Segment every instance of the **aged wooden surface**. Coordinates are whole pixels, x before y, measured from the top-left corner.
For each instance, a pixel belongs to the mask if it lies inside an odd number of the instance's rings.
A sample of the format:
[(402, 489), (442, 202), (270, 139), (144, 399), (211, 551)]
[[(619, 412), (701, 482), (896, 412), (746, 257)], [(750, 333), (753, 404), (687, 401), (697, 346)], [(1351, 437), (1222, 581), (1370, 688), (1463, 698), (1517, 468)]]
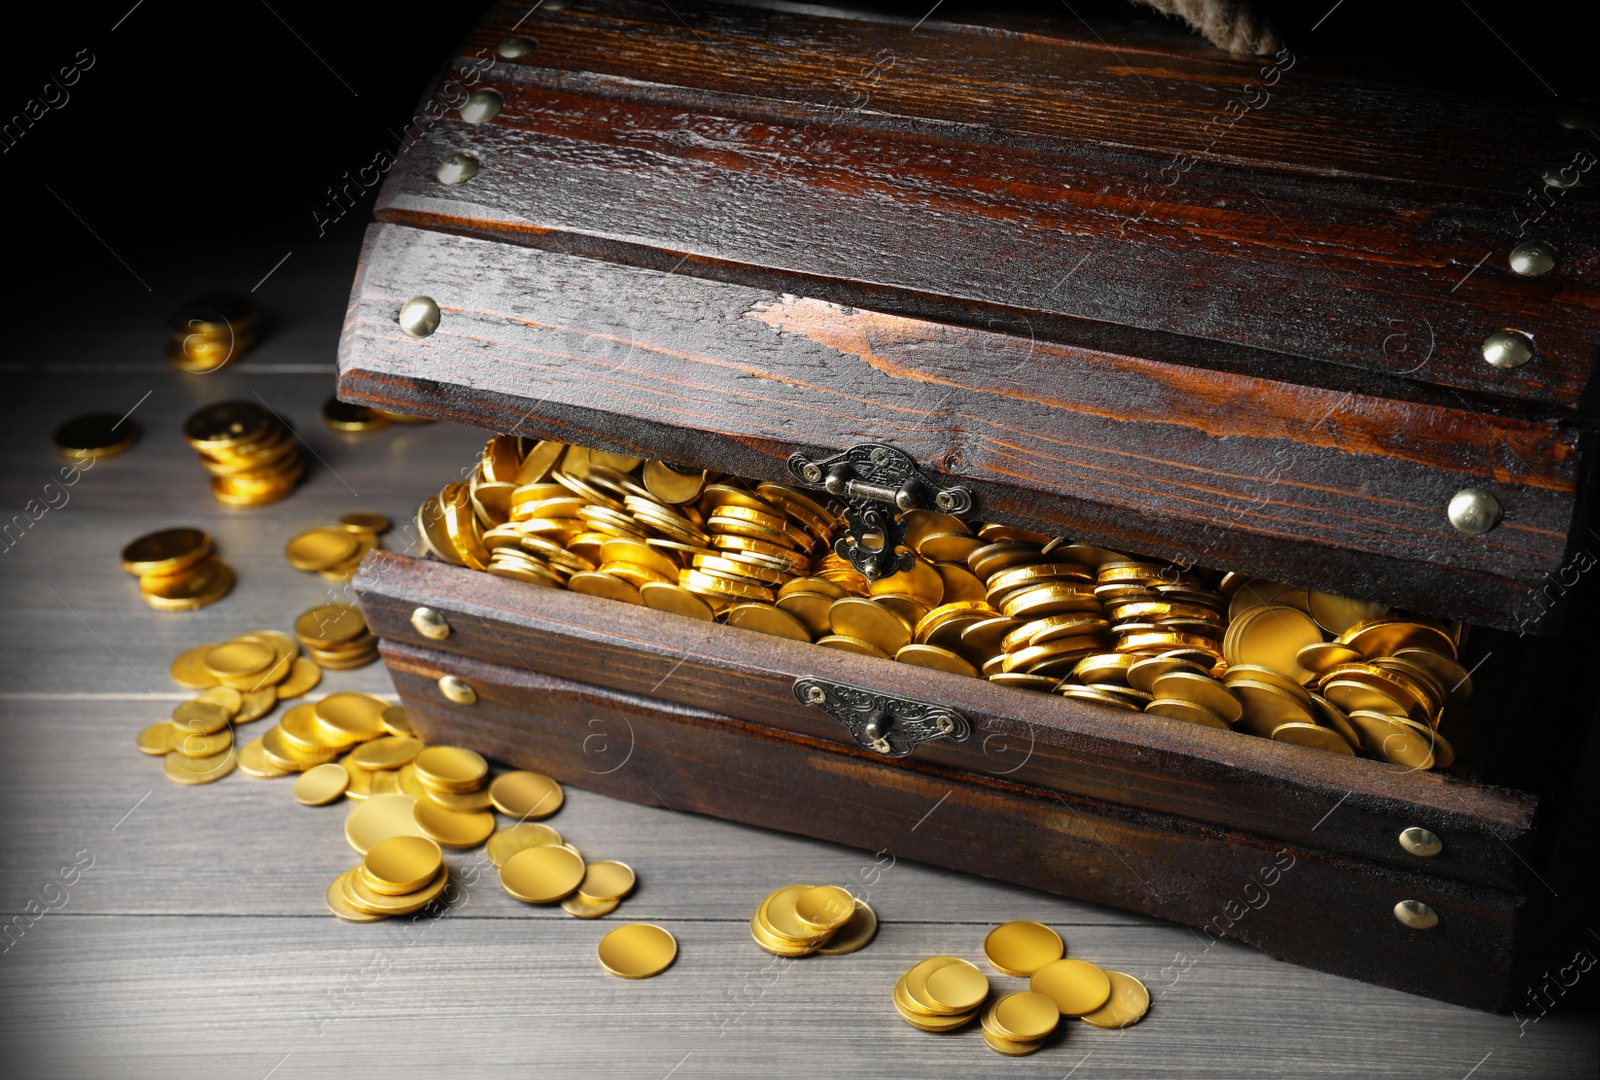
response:
[[(1366, 85), (1294, 70), (1294, 57), (1268, 63), (1143, 52), (1131, 63), (1070, 20), (1059, 36), (998, 34), (696, 2), (679, 11), (637, 0), (596, 10), (549, 12), (525, 27), (539, 47), (480, 76), (505, 95), (505, 109), (484, 125), (447, 116), (391, 174), (379, 202), (379, 218), (652, 264), (651, 252), (748, 284), (848, 303), (863, 289), (885, 310), (936, 300), (955, 322), (966, 305), (1004, 314), (1072, 342), (1089, 329), (1049, 325), (1052, 317), (1256, 348), (1484, 395), (1577, 406), (1590, 381), (1599, 293), (1593, 284), (1600, 220), (1591, 201), (1547, 194), (1537, 169), (1571, 159), (1575, 176), (1596, 163), (1589, 143), (1555, 123), (1553, 108)], [(1487, 367), (1479, 351), (1486, 334), (1505, 325), (1535, 334), (1540, 359), (1511, 373)], [(1563, 251), (1560, 271), (1538, 279), (1518, 278), (1504, 255), (1530, 229)], [(525, 9), (502, 3), (465, 44), (462, 56), (488, 58)], [(434, 180), (437, 161), (462, 150), (484, 163), (476, 178), (452, 188)], [(426, 93), (447, 100), (460, 67)]]
[[(1531, 852), (1532, 800), (1515, 792), (1221, 732), (1160, 718), (1131, 716), (1056, 697), (1009, 690), (977, 680), (849, 655), (565, 592), (531, 587), (436, 562), (376, 554), (355, 583), (370, 620), (384, 638), (529, 672), (560, 676), (579, 670), (587, 683), (697, 708), (841, 745), (854, 745), (841, 723), (793, 697), (794, 680), (810, 674), (958, 708), (975, 728), (965, 743), (937, 740), (916, 749), (913, 758), (956, 771), (1150, 810), (1426, 873), (1512, 888), (1523, 887)], [(1445, 854), (1423, 861), (1400, 850), (1395, 837), (1410, 824), (1426, 825), (1447, 839)], [(411, 611), (424, 604), (444, 614), (453, 631), (442, 643), (425, 640), (409, 624)]]
[[(63, 418), (93, 409), (132, 414), (146, 434), (136, 449), (98, 465), (0, 555), (0, 726), (8, 755), (0, 797), (0, 909), (11, 922), (33, 901), (52, 909), (0, 956), (0, 1027), (9, 1075), (90, 1080), (122, 1076), (207, 1080), (385, 1079), (418, 1072), (491, 1078), (815, 1076), (819, 1071), (865, 1078), (1015, 1076), (1098, 1078), (1464, 1077), (1592, 1078), (1599, 1054), (1592, 1015), (1570, 1013), (1570, 998), (1497, 1017), (1280, 963), (1226, 940), (1211, 947), (1180, 926), (859, 851), (573, 791), (555, 823), (586, 851), (627, 859), (643, 878), (629, 916), (669, 925), (683, 947), (677, 966), (657, 980), (624, 984), (597, 971), (592, 952), (600, 927), (513, 902), (496, 886), (475, 885), (445, 916), (414, 928), (344, 925), (322, 911), (329, 871), (352, 862), (338, 810), (297, 807), (284, 785), (236, 775), (208, 788), (177, 788), (131, 746), (134, 734), (186, 696), (164, 680), (167, 663), (184, 646), (255, 628), (288, 629), (296, 613), (327, 598), (324, 581), (289, 570), (280, 552), (289, 535), (357, 508), (403, 517), (425, 491), (481, 447), (481, 434), (451, 427), (393, 428), (366, 438), (329, 433), (315, 414), (334, 386), (333, 352), (356, 251), (334, 238), (296, 253), (258, 294), (277, 329), (235, 369), (202, 378), (178, 376), (159, 359), (163, 316), (223, 281), (247, 290), (284, 252), (266, 249), (242, 267), (207, 260), (151, 279), (151, 298), (103, 251), (110, 271), (90, 317), (28, 326), (0, 368), (0, 494), (8, 521), (56, 475), (48, 433)], [(1044, 1054), (1000, 1063), (973, 1030), (947, 1038), (912, 1031), (889, 1012), (887, 988), (913, 962), (942, 951), (975, 957), (994, 919), (1039, 918), (1061, 929), (1073, 952), (1145, 978), (1157, 1000), (1148, 1021), (1121, 1034), (1072, 1026)], [(199, 404), (258, 393), (292, 421), (319, 458), (301, 491), (272, 509), (230, 512), (215, 504), (177, 426)], [(743, 927), (757, 892), (802, 876), (863, 886), (886, 919), (876, 944), (853, 957), (783, 966), (753, 948)], [(209, 529), (241, 579), (228, 599), (190, 616), (152, 613), (116, 564), (117, 550), (134, 535), (188, 521)], [(393, 692), (383, 668), (330, 674), (324, 688)], [(96, 861), (63, 896), (51, 884), (81, 850)], [(1594, 946), (1575, 923), (1567, 953)], [(449, 857), (464, 879), (472, 858)]]
[[(1521, 630), (1548, 627), (1557, 611), (1538, 592), (1566, 559), (1585, 471), (1579, 433), (1553, 421), (1501, 416), (1458, 400), (1446, 405), (1390, 397), (1368, 385), (1309, 390), (1273, 371), (1224, 372), (892, 316), (760, 289), (382, 224), (371, 231), (340, 347), (343, 394), (507, 432), (556, 436), (753, 476), (784, 478), (790, 452), (832, 453), (862, 442), (892, 442), (947, 480), (972, 485), (980, 518), (1033, 521), (1117, 548), (1266, 576)], [(1482, 537), (1467, 537), (1448, 523), (1444, 508), (1462, 487), (1485, 487), (1506, 507), (1506, 522)], [(425, 340), (409, 339), (395, 325), (398, 305), (419, 292), (433, 296), (444, 313), (439, 330)]]

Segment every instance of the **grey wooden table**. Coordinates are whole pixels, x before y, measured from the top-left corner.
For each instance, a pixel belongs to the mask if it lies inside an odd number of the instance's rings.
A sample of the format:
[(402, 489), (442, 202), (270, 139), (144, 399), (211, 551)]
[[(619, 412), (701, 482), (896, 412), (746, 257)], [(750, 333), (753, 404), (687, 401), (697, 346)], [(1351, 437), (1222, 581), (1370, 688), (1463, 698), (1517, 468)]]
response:
[[(420, 923), (345, 924), (326, 913), (324, 887), (357, 859), (342, 837), (344, 805), (310, 810), (292, 802), (288, 780), (262, 781), (237, 773), (210, 787), (176, 787), (133, 744), (134, 735), (187, 697), (167, 679), (168, 661), (184, 647), (259, 628), (289, 629), (295, 615), (328, 596), (327, 582), (289, 569), (281, 547), (293, 533), (358, 507), (402, 519), (481, 445), (481, 434), (436, 424), (341, 436), (319, 423), (318, 407), (333, 391), (334, 350), (358, 240), (355, 231), (287, 260), (256, 293), (279, 326), (243, 363), (213, 376), (180, 376), (160, 360), (162, 317), (191, 294), (215, 287), (248, 288), (282, 253), (262, 247), (235, 262), (151, 272), (148, 293), (108, 260), (94, 271), (92, 318), (42, 321), (39, 338), (2, 358), (0, 522), (62, 496), (45, 488), (62, 464), (49, 445), (53, 425), (78, 412), (131, 410), (145, 437), (128, 454), (99, 463), (0, 553), (1, 842), (0, 906), (15, 939), (0, 958), (0, 1019), (8, 1077), (266, 1078), (451, 1074), (475, 1077), (919, 1076), (1138, 1077), (1594, 1077), (1598, 1052), (1594, 1017), (1553, 1013), (1536, 1023), (1473, 1012), (1296, 968), (1170, 924), (854, 850), (573, 792), (553, 823), (589, 856), (622, 858), (639, 870), (641, 886), (618, 914), (670, 927), (682, 946), (677, 965), (658, 979), (626, 983), (599, 970), (594, 945), (607, 926), (511, 901), (473, 852), (449, 856), (463, 889), (455, 904)], [(1071, 1023), (1038, 1055), (1006, 1060), (986, 1049), (975, 1027), (949, 1037), (919, 1033), (898, 1020), (889, 998), (897, 974), (935, 952), (978, 957), (988, 927), (1010, 918), (1035, 918), (1059, 928), (1071, 953), (1142, 977), (1156, 1001), (1144, 1023), (1119, 1033)], [(231, 511), (214, 502), (178, 427), (195, 406), (228, 398), (260, 399), (292, 420), (310, 448), (311, 474), (301, 491), (273, 508)], [(745, 922), (769, 889), (800, 880), (863, 886), (885, 923), (874, 945), (852, 956), (779, 962), (751, 944)], [(240, 579), (231, 596), (195, 614), (149, 610), (116, 560), (121, 545), (148, 530), (185, 523), (207, 528)], [(320, 689), (393, 693), (383, 667), (327, 675)]]

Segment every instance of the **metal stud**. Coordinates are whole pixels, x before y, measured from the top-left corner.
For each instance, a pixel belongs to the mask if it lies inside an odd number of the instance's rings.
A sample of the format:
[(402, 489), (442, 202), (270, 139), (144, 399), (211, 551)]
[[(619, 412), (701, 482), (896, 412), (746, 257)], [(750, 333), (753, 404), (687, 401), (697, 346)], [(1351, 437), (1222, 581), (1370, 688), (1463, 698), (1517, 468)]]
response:
[(454, 152), (443, 158), (436, 172), (437, 179), (443, 184), (452, 186), (464, 183), (477, 174), (480, 168), (480, 163), (474, 155), (466, 152)]
[(1475, 536), (1485, 534), (1499, 524), (1502, 518), (1502, 508), (1493, 495), (1480, 489), (1468, 488), (1459, 491), (1453, 496), (1448, 506), (1447, 514), (1452, 525), (1465, 534)]
[(404, 333), (414, 338), (426, 338), (436, 331), (440, 322), (440, 311), (433, 298), (423, 295), (419, 295), (408, 300), (401, 308), (398, 315), (398, 322)]
[(503, 106), (503, 96), (493, 89), (482, 89), (471, 93), (459, 110), (461, 118), (466, 122), (475, 124), (487, 122), (499, 114)]
[(1419, 901), (1406, 899), (1396, 904), (1393, 910), (1396, 918), (1401, 924), (1416, 930), (1426, 930), (1437, 926), (1439, 919), (1437, 912), (1428, 905)]
[(1406, 852), (1419, 857), (1435, 857), (1443, 851), (1443, 844), (1439, 837), (1429, 829), (1414, 826), (1404, 829), (1399, 835), (1399, 843)]
[(462, 705), (472, 705), (479, 699), (475, 690), (466, 682), (458, 677), (451, 675), (445, 675), (438, 679), (437, 684), (442, 694), (451, 702)]
[(1515, 369), (1529, 362), (1533, 357), (1533, 339), (1521, 330), (1503, 329), (1492, 333), (1483, 341), (1482, 352), (1485, 360), (1492, 366), (1503, 369)]
[(1509, 253), (1509, 264), (1512, 271), (1522, 276), (1537, 277), (1549, 272), (1555, 265), (1555, 251), (1551, 246), (1541, 241), (1531, 240), (1516, 245)]
[(496, 48), (497, 53), (501, 58), (513, 59), (522, 57), (533, 53), (537, 47), (536, 43), (529, 39), (521, 37), (511, 37), (500, 42)]
[(413, 611), (410, 621), (415, 630), (424, 637), (433, 640), (444, 640), (451, 632), (451, 628), (443, 616), (433, 608), (420, 606)]

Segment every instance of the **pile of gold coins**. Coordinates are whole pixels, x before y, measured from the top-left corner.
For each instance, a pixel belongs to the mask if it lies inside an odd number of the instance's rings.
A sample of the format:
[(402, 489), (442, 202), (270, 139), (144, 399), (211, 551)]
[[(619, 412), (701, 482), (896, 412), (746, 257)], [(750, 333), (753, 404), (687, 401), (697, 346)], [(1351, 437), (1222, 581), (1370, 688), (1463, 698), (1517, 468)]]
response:
[(296, 637), (319, 667), (330, 670), (352, 670), (370, 664), (378, 658), (377, 639), (371, 632), (360, 609), (354, 605), (339, 603), (327, 603), (309, 609), (297, 618), (293, 628)]
[(325, 898), (329, 909), (342, 919), (353, 922), (373, 922), (418, 911), (439, 897), (450, 879), (439, 845), (426, 837), (399, 835), (381, 841), (371, 847), (357, 866), (338, 875), (330, 885)]
[(341, 518), (337, 527), (315, 528), (296, 535), (285, 546), (285, 557), (293, 568), (306, 572), (314, 572), (329, 580), (348, 581), (352, 579), (366, 553), (380, 546), (380, 536), (391, 528), (391, 521), (384, 515), (359, 511), (346, 514)]
[(166, 354), (168, 362), (178, 369), (192, 373), (206, 373), (218, 369), (244, 353), (256, 340), (259, 327), (259, 310), (249, 295), (221, 294), (201, 298), (175, 313), (169, 320), (169, 338)]
[(1360, 754), (1417, 768), (1447, 767), (1454, 755), (1438, 728), (1448, 708), (1459, 708), (1471, 689), (1458, 657), (1462, 628), (1335, 596), (1246, 577), (1171, 565), (999, 524), (970, 525), (950, 515), (918, 510), (902, 515), (912, 568), (871, 582), (831, 549), (843, 509), (826, 495), (777, 483), (756, 483), (553, 442), (497, 436), (489, 440), (470, 480), (448, 486), (419, 506), (416, 525), (428, 551), (446, 561), (536, 585), (558, 587), (828, 647), (993, 681), (998, 684), (1235, 731), (1341, 754)]
[(234, 742), (234, 725), (252, 722), (269, 714), (278, 701), (301, 696), (319, 684), (320, 670), (301, 656), (294, 640), (279, 632), (266, 630), (243, 635), (228, 642), (207, 644), (186, 651), (174, 660), (169, 673), (180, 687), (201, 691), (196, 698), (175, 708), (170, 720), (150, 725), (139, 734), (136, 745), (144, 753), (164, 757), (166, 777), (180, 784), (211, 783), (231, 773), (241, 759)]
[(845, 955), (865, 947), (877, 933), (878, 919), (872, 908), (840, 887), (797, 884), (775, 890), (763, 899), (750, 920), (750, 934), (758, 946), (776, 956), (797, 957), (819, 953), (825, 955)]
[(184, 436), (197, 453), (203, 466), (212, 474), (211, 492), (218, 501), (230, 506), (263, 506), (280, 500), (293, 492), (307, 470), (298, 448), (297, 436), (274, 413), (250, 402), (237, 401), (208, 405), (190, 416), (184, 424)]
[(121, 568), (138, 578), (141, 596), (150, 607), (161, 611), (196, 610), (224, 597), (233, 587), (235, 579), (231, 568), (215, 555), (211, 537), (201, 529), (181, 527), (159, 531), (140, 537), (129, 543), (121, 553)]
[(1027, 989), (989, 999), (990, 980), (972, 963), (954, 956), (935, 956), (917, 963), (898, 980), (891, 995), (896, 1010), (908, 1024), (923, 1031), (950, 1032), (963, 1027), (980, 1014), (984, 1043), (999, 1053), (1019, 1057), (1039, 1050), (1065, 1017), (1076, 1017), (1095, 1028), (1124, 1028), (1144, 1017), (1150, 1005), (1149, 993), (1137, 978), (1077, 959), (1064, 959), (1065, 945), (1055, 930), (1036, 922), (1016, 920), (993, 928), (984, 942), (985, 958), (998, 973), (1030, 980)]

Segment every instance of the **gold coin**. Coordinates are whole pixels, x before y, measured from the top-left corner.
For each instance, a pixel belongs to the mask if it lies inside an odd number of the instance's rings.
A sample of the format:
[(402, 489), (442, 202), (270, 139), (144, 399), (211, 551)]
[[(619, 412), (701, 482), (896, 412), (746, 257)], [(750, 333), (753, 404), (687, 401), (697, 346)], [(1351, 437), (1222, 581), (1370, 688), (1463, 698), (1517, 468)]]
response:
[(1436, 750), (1445, 745), (1438, 734), (1406, 718), (1371, 710), (1359, 709), (1348, 712), (1349, 723), (1358, 731), (1362, 749), (1369, 757), (1418, 770), (1429, 770), (1437, 765)]
[(823, 647), (864, 655), (874, 656), (890, 660), (891, 655), (882, 651), (869, 642), (845, 635), (831, 634), (816, 639), (816, 644)]
[(417, 822), (413, 813), (418, 800), (406, 794), (394, 793), (372, 796), (359, 804), (348, 815), (345, 824), (345, 835), (352, 848), (363, 856), (380, 842), (396, 836), (427, 836)]
[(1150, 1006), (1150, 996), (1145, 986), (1136, 977), (1105, 968), (1105, 972), (1111, 984), (1111, 994), (1106, 1004), (1099, 1009), (1082, 1015), (1080, 1019), (1094, 1027), (1110, 1029), (1127, 1027), (1141, 1019), (1147, 1013)]
[(703, 621), (714, 621), (714, 612), (700, 597), (676, 584), (647, 583), (639, 587), (640, 597), (645, 606), (658, 610), (666, 611)]
[(230, 679), (249, 679), (268, 669), (277, 657), (272, 649), (254, 642), (236, 640), (220, 646), (206, 654), (203, 662), (206, 668), (224, 684), (228, 685)]
[(274, 750), (279, 742), (294, 750), (304, 754), (323, 755), (350, 745), (351, 740), (341, 732), (321, 728), (316, 722), (315, 705), (304, 703), (289, 709), (280, 720), (275, 731), (275, 738), (268, 746), (268, 750)]
[(1239, 726), (1250, 733), (1269, 738), (1273, 730), (1285, 723), (1296, 722), (1314, 722), (1308, 707), (1301, 700), (1278, 685), (1255, 679), (1236, 678), (1228, 680), (1227, 687), (1242, 702), (1243, 710)]
[(329, 762), (337, 753), (336, 749), (319, 747), (308, 750), (288, 740), (280, 724), (265, 733), (260, 740), (262, 753), (273, 766), (288, 772), (301, 772), (314, 766)]
[(343, 880), (347, 900), (358, 909), (385, 915), (402, 915), (421, 910), (438, 897), (443, 892), (449, 881), (447, 868), (441, 865), (432, 879), (416, 891), (400, 895), (387, 894), (373, 888), (359, 868)]
[(1104, 970), (1085, 961), (1073, 959), (1059, 959), (1035, 971), (1030, 981), (1030, 990), (1053, 1000), (1062, 1016), (1079, 1016), (1098, 1010), (1110, 999), (1111, 983)]
[(194, 785), (210, 783), (221, 779), (233, 771), (237, 763), (237, 753), (231, 748), (210, 757), (192, 758), (174, 752), (165, 756), (165, 773), (169, 779), (181, 784)]
[(327, 763), (313, 767), (300, 775), (293, 786), (293, 796), (296, 802), (308, 806), (319, 806), (332, 803), (343, 795), (350, 784), (350, 774), (341, 764)]
[(1186, 700), (1201, 706), (1230, 724), (1239, 720), (1243, 713), (1243, 705), (1224, 683), (1209, 676), (1186, 670), (1172, 670), (1161, 674), (1153, 680), (1150, 691), (1155, 697)]
[(1053, 998), (1038, 992), (1005, 994), (994, 1003), (992, 1021), (997, 1033), (1020, 1042), (1031, 1042), (1044, 1038), (1056, 1028), (1061, 1015)]
[(446, 808), (430, 801), (417, 800), (414, 809), (415, 820), (426, 834), (441, 845), (457, 848), (472, 848), (482, 843), (495, 831), (495, 818), (491, 812), (462, 812)]
[(513, 855), (526, 848), (547, 845), (558, 846), (563, 842), (556, 830), (540, 824), (528, 823), (519, 823), (499, 830), (490, 836), (486, 844), (486, 851), (493, 866), (500, 867)]
[(685, 569), (679, 573), (679, 585), (700, 596), (710, 596), (722, 599), (740, 599), (774, 603), (776, 598), (774, 592), (765, 586), (733, 580), (697, 570)]
[(376, 534), (386, 533), (392, 526), (391, 520), (386, 516), (378, 513), (357, 511), (345, 514), (340, 519), (340, 526), (345, 529)]
[(310, 659), (303, 657), (297, 657), (293, 659), (288, 676), (276, 686), (275, 696), (277, 700), (284, 700), (304, 695), (320, 683), (321, 669)]
[(800, 619), (776, 606), (746, 603), (732, 606), (726, 611), (726, 624), (738, 628), (810, 643), (811, 634), (808, 628)]
[(408, 737), (414, 735), (414, 731), (408, 714), (404, 707), (396, 705), (386, 708), (380, 717), (380, 723), (386, 731), (393, 735)]
[(163, 756), (170, 751), (169, 736), (175, 730), (170, 722), (162, 721), (151, 725), (141, 731), (136, 740), (137, 747), (143, 753), (154, 756)]
[(1042, 1040), (1037, 1042), (1017, 1042), (1003, 1039), (984, 1028), (982, 1033), (985, 1043), (992, 1049), (1003, 1054), (1014, 1056), (1023, 1056), (1035, 1052), (1041, 1048), (1043, 1044)]
[(1046, 965), (1060, 958), (1064, 952), (1064, 944), (1059, 934), (1049, 927), (1034, 921), (1013, 921), (999, 925), (989, 932), (984, 942), (984, 953), (990, 964), (998, 971), (1013, 976), (1028, 977)]
[(511, 855), (499, 869), (502, 886), (512, 897), (530, 903), (551, 903), (562, 899), (575, 892), (585, 875), (585, 867), (581, 856), (564, 847), (552, 846), (528, 847)]
[(1354, 755), (1354, 748), (1337, 732), (1329, 728), (1321, 727), (1313, 723), (1297, 722), (1290, 722), (1275, 728), (1271, 734), (1272, 740), (1349, 755)]
[(435, 878), (442, 866), (442, 852), (435, 842), (427, 838), (410, 836), (395, 836), (376, 844), (366, 855), (358, 868), (358, 875), (372, 891), (385, 895), (397, 896), (415, 892), (425, 887)]
[(1403, 648), (1425, 648), (1452, 659), (1459, 659), (1455, 642), (1449, 633), (1435, 626), (1422, 623), (1388, 619), (1372, 619), (1357, 623), (1339, 636), (1339, 642), (1357, 650), (1367, 657), (1392, 656)]
[(1322, 674), (1339, 665), (1361, 660), (1363, 655), (1356, 650), (1336, 642), (1317, 642), (1305, 646), (1296, 653), (1296, 660), (1300, 667), (1314, 674)]
[(618, 577), (597, 571), (581, 571), (572, 575), (567, 582), (568, 589), (579, 593), (637, 605), (643, 605), (638, 588)]
[(243, 705), (243, 696), (239, 690), (228, 687), (216, 686), (202, 692), (196, 696), (195, 701), (218, 706), (233, 720), (240, 711)]
[(975, 677), (980, 673), (971, 663), (947, 649), (925, 644), (908, 644), (897, 651), (894, 655), (894, 659), (899, 662), (970, 677)]
[(193, 610), (211, 603), (225, 595), (231, 590), (235, 580), (231, 569), (219, 559), (210, 557), (191, 568), (178, 574), (160, 577), (144, 576), (140, 578), (141, 595), (148, 605), (158, 610)]
[(384, 736), (363, 744), (352, 751), (350, 758), (355, 764), (370, 770), (397, 769), (413, 759), (423, 747), (420, 740), (410, 737)]
[(905, 975), (896, 982), (892, 999), (897, 1011), (908, 1024), (920, 1030), (932, 1032), (947, 1032), (956, 1030), (970, 1023), (977, 1014), (976, 1010), (949, 1016), (930, 1015), (915, 1008), (905, 991)]
[(947, 1013), (969, 1011), (977, 1008), (987, 996), (989, 989), (988, 979), (974, 966), (963, 959), (943, 966), (928, 974), (924, 986), (927, 997)]
[(835, 636), (846, 637), (867, 643), (885, 656), (893, 656), (898, 650), (911, 643), (911, 631), (899, 618), (871, 599), (848, 597), (834, 602), (829, 613), (830, 628)]
[(121, 552), (121, 565), (125, 571), (136, 576), (166, 576), (180, 573), (197, 565), (212, 553), (212, 541), (208, 534), (196, 528), (173, 528), (141, 536), (127, 545)]
[(622, 901), (616, 898), (600, 900), (590, 898), (578, 892), (567, 897), (561, 901), (562, 910), (576, 917), (586, 919), (600, 918), (616, 910)]
[(225, 728), (229, 722), (229, 714), (218, 705), (197, 701), (193, 701), (178, 705), (170, 716), (173, 727), (185, 733), (204, 735), (212, 734)]
[(523, 821), (543, 819), (555, 813), (564, 804), (564, 793), (559, 783), (547, 776), (529, 771), (514, 771), (499, 775), (489, 786), (490, 802), (501, 812)]
[(387, 915), (367, 912), (356, 908), (347, 897), (346, 886), (349, 878), (356, 872), (352, 869), (335, 877), (325, 893), (325, 902), (331, 913), (347, 921), (359, 923), (367, 923), (379, 921), (388, 917)]
[(849, 892), (835, 886), (819, 886), (799, 894), (794, 900), (794, 912), (800, 923), (811, 935), (832, 933), (849, 921), (855, 909), (855, 899)]
[(866, 946), (874, 938), (878, 928), (878, 921), (875, 911), (863, 901), (856, 898), (854, 910), (849, 920), (824, 944), (817, 951), (825, 955), (842, 955), (855, 952)]
[(598, 944), (598, 956), (601, 966), (611, 974), (627, 979), (641, 979), (657, 975), (671, 965), (677, 954), (677, 942), (667, 930), (652, 924), (634, 923), (621, 926), (607, 933)]
[(703, 470), (698, 472), (681, 472), (659, 461), (646, 461), (642, 471), (642, 478), (645, 486), (652, 496), (667, 504), (677, 505), (691, 502), (698, 498), (705, 484), (706, 474)]
[(619, 900), (628, 895), (634, 887), (636, 880), (635, 872), (626, 864), (611, 860), (604, 860), (588, 864), (582, 881), (578, 887), (578, 893), (593, 901)]
[(749, 927), (752, 938), (759, 947), (775, 955), (787, 957), (797, 957), (809, 955), (817, 950), (817, 941), (794, 942), (780, 937), (770, 931), (761, 921), (761, 908), (750, 918)]
[(1300, 648), (1323, 641), (1323, 631), (1309, 615), (1297, 608), (1281, 604), (1268, 604), (1251, 610), (1230, 624), (1223, 646), (1224, 656), (1230, 665), (1246, 664), (1260, 666), (1281, 673), (1295, 682), (1305, 682), (1312, 674), (1299, 664), (1296, 658)]
[(320, 648), (330, 648), (353, 640), (368, 632), (367, 624), (359, 609), (352, 605), (333, 603), (313, 607), (297, 618), (294, 629), (296, 637), (304, 644)]
[(293, 770), (281, 768), (269, 760), (264, 752), (261, 738), (257, 738), (246, 744), (238, 751), (238, 768), (247, 774), (259, 778), (274, 778), (292, 774)]
[(927, 979), (938, 970), (948, 965), (965, 962), (956, 957), (940, 955), (926, 959), (913, 966), (904, 977), (904, 988), (908, 1003), (913, 1010), (929, 1016), (942, 1016), (965, 1011), (946, 1008), (929, 996), (926, 987)]
[(353, 692), (340, 692), (320, 699), (315, 705), (315, 717), (321, 729), (354, 741), (372, 739), (384, 733), (380, 717), (390, 707), (388, 702), (368, 694)]
[(206, 670), (203, 663), (205, 655), (218, 646), (217, 643), (195, 646), (181, 654), (170, 664), (169, 673), (174, 682), (182, 688), (201, 690), (219, 686), (217, 678)]
[(360, 545), (357, 537), (344, 528), (317, 528), (298, 534), (285, 545), (285, 558), (294, 569), (305, 571), (317, 571), (326, 569), (348, 559), (358, 551)]
[(233, 746), (232, 730), (226, 728), (211, 734), (198, 734), (186, 732), (169, 723), (168, 751), (190, 758), (209, 758), (223, 753)]
[(1145, 705), (1143, 711), (1148, 714), (1231, 731), (1231, 726), (1221, 717), (1201, 705), (1185, 699), (1169, 698), (1156, 698)]
[(115, 456), (132, 446), (139, 439), (140, 429), (134, 421), (109, 413), (98, 413), (76, 417), (63, 423), (55, 429), (52, 438), (56, 449), (66, 457), (77, 460)]

